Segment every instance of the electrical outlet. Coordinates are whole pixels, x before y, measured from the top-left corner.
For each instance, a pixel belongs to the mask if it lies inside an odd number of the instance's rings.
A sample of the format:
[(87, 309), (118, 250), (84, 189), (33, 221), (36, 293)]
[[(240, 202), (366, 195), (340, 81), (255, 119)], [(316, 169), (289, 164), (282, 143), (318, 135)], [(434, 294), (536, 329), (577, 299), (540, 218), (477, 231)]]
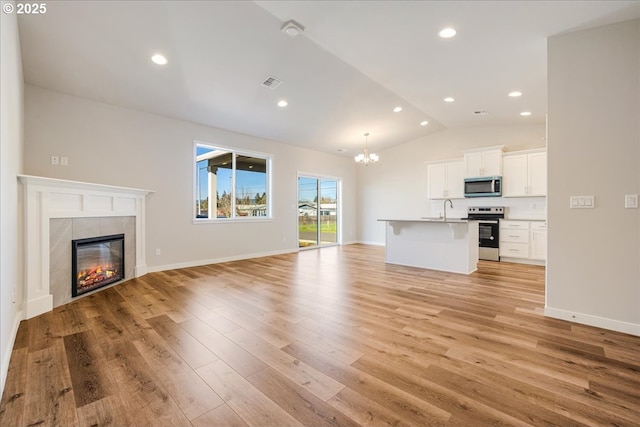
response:
[(624, 207), (628, 209), (637, 209), (638, 207), (638, 195), (636, 194), (627, 194), (629, 195), (625, 195), (625, 203)]
[(64, 166), (68, 166), (68, 157), (62, 156), (64, 157), (60, 157), (60, 165)]
[(57, 156), (51, 156), (51, 164), (54, 165), (58, 165), (59, 163), (59, 157)]
[(160, 256), (161, 254), (161, 250), (160, 248), (156, 248), (155, 253), (156, 256)]

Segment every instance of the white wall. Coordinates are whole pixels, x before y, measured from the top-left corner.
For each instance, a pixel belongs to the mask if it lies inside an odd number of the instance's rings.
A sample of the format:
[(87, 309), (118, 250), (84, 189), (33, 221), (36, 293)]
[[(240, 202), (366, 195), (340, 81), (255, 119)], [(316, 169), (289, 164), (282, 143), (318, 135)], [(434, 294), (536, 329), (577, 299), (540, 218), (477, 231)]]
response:
[[(359, 212), (358, 233), (359, 241), (376, 244), (384, 244), (384, 224), (377, 221), (378, 218), (403, 217), (438, 216), (438, 211), (427, 199), (427, 162), (431, 161), (453, 159), (462, 159), (464, 150), (491, 146), (504, 145), (505, 152), (545, 147), (545, 124), (524, 124), (519, 126), (481, 127), (447, 129), (378, 153), (380, 157), (378, 164), (358, 169), (358, 206)], [(466, 207), (470, 202), (462, 199), (454, 202), (454, 208), (450, 216), (466, 216)], [(500, 198), (498, 204), (503, 206), (509, 203), (520, 206), (523, 200)], [(544, 217), (544, 199), (536, 203), (537, 216)], [(495, 199), (474, 199), (473, 204), (495, 204)]]
[[(640, 210), (624, 208), (624, 195), (640, 193), (640, 20), (627, 22), (553, 37), (548, 40), (548, 91), (549, 111), (548, 134), (548, 248), (546, 313), (552, 316), (623, 331), (640, 335)], [(596, 207), (589, 210), (569, 209), (570, 195), (595, 195)]]
[(0, 120), (1, 124), (0, 139), (0, 337), (1, 377), (0, 391), (4, 388), (10, 357), (18, 326), (21, 319), (22, 283), (23, 274), (22, 237), (19, 233), (21, 223), (21, 195), (15, 174), (22, 173), (24, 83), (16, 15), (3, 13), (0, 16)]
[[(147, 200), (146, 258), (150, 271), (194, 264), (297, 250), (297, 171), (343, 178), (343, 239), (347, 242), (356, 240), (355, 167), (352, 159), (323, 153), (240, 134), (74, 97), (27, 85), (25, 99), (25, 174), (156, 190)], [(266, 222), (239, 222), (210, 224), (193, 224), (193, 140), (273, 154), (273, 220)], [(50, 155), (69, 157), (69, 166), (51, 166)], [(155, 256), (155, 248), (161, 249), (161, 256)]]

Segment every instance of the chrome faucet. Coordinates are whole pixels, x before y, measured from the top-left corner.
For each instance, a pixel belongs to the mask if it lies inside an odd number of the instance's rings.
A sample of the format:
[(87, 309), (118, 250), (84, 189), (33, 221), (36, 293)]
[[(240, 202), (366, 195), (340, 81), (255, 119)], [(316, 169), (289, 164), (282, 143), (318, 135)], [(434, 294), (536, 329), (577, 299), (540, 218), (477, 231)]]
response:
[(446, 211), (447, 207), (446, 206), (448, 201), (449, 203), (451, 208), (453, 208), (453, 205), (451, 200), (450, 199), (446, 199), (445, 201), (444, 199), (444, 207), (443, 212), (444, 210), (444, 216), (443, 221), (446, 222), (447, 220), (447, 215)]

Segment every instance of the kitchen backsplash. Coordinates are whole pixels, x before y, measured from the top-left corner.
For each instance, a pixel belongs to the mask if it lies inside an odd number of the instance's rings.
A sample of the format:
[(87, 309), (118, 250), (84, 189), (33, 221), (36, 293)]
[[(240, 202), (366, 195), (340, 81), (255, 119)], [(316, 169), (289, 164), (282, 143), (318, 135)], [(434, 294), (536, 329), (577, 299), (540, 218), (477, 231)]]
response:
[[(467, 217), (467, 208), (473, 206), (502, 206), (506, 207), (505, 218), (510, 219), (546, 220), (546, 197), (514, 198), (492, 197), (484, 198), (452, 199), (453, 208), (447, 206), (447, 216), (451, 218), (462, 217)], [(428, 211), (426, 216), (435, 217), (442, 216), (444, 201), (440, 200), (428, 200), (427, 207)]]

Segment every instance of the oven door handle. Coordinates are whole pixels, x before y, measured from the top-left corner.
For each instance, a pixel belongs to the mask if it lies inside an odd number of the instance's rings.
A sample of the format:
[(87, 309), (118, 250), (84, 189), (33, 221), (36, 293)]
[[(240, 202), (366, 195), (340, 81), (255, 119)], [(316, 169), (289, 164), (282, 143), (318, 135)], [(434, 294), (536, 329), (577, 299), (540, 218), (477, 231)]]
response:
[(498, 224), (499, 221), (497, 220), (478, 220), (479, 223), (497, 224)]

